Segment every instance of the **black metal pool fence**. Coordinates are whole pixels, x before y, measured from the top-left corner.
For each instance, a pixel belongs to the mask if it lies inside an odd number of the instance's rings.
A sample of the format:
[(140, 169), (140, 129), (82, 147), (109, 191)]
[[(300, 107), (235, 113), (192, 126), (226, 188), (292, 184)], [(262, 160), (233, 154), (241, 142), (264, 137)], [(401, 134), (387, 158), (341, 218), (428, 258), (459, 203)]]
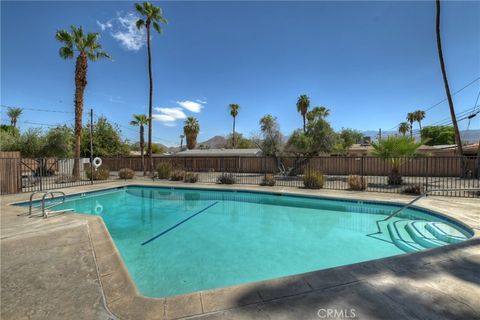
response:
[[(183, 173), (187, 172), (198, 176), (198, 183), (217, 183), (221, 175), (227, 175), (235, 184), (252, 185), (259, 185), (266, 179), (277, 186), (290, 187), (304, 187), (303, 180), (306, 174), (320, 172), (323, 176), (323, 188), (337, 190), (357, 190), (392, 193), (409, 193), (414, 194), (439, 189), (465, 189), (480, 188), (480, 157), (407, 157), (391, 159), (383, 159), (376, 157), (352, 157), (332, 156), (305, 158), (285, 157), (278, 159), (271, 157), (185, 157), (164, 156), (153, 158), (154, 173), (162, 164), (172, 171)], [(73, 174), (75, 159), (42, 158), (38, 159), (22, 158), (0, 158), (1, 194), (38, 191), (108, 182), (121, 179), (126, 179), (128, 175), (119, 175), (122, 169), (129, 169), (133, 171), (136, 179), (148, 179), (155, 181), (159, 179), (150, 175), (150, 162), (146, 157), (144, 161), (146, 176), (142, 175), (142, 157), (114, 157), (102, 158), (102, 166), (93, 169), (89, 159), (80, 158), (78, 174)], [(480, 191), (440, 191), (434, 195), (465, 197), (480, 197)]]

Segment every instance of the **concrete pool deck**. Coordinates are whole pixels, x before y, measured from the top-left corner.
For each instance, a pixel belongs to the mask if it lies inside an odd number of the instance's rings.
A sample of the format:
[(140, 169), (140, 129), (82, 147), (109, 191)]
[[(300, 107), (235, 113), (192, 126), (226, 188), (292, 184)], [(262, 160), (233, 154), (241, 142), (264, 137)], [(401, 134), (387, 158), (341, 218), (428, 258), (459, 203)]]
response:
[[(1, 195), (1, 319), (169, 319), (184, 318), (207, 319), (320, 319), (324, 318), (379, 319), (471, 319), (480, 317), (480, 199), (431, 197), (420, 200), (418, 206), (439, 212), (464, 223), (475, 231), (474, 237), (462, 243), (429, 250), (260, 282), (160, 299), (145, 298), (138, 293), (101, 218), (77, 214), (63, 214), (43, 219), (16, 215), (26, 212), (26, 208), (10, 206), (12, 202), (28, 200), (29, 194)], [(138, 179), (126, 183), (122, 181), (62, 189), (68, 194), (134, 184), (265, 191), (380, 201), (409, 202), (413, 197), (395, 194), (304, 189), (280, 187), (233, 186), (149, 181)]]

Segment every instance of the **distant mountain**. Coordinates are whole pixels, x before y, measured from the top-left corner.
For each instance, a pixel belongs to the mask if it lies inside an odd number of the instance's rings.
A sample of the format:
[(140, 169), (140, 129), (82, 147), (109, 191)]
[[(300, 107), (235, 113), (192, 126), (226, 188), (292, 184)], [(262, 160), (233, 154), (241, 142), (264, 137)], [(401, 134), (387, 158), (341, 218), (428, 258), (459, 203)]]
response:
[(224, 148), (227, 142), (227, 140), (225, 137), (217, 135), (205, 141), (197, 143), (197, 148), (201, 145), (211, 149)]

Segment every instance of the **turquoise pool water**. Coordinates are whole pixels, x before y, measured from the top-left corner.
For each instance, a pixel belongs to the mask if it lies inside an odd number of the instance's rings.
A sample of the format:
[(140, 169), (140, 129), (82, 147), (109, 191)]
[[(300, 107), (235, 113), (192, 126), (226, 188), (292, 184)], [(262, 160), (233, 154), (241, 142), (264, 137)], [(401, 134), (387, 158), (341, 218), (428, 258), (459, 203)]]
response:
[(469, 231), (438, 216), (414, 209), (405, 210), (401, 215), (385, 222), (379, 222), (380, 234), (376, 222), (382, 219), (399, 207), (392, 205), (247, 192), (129, 186), (69, 198), (55, 209), (73, 208), (75, 212), (97, 215), (102, 217), (133, 279), (142, 295), (153, 297), (162, 297), (274, 278), (375, 259), (462, 241), (470, 237)]

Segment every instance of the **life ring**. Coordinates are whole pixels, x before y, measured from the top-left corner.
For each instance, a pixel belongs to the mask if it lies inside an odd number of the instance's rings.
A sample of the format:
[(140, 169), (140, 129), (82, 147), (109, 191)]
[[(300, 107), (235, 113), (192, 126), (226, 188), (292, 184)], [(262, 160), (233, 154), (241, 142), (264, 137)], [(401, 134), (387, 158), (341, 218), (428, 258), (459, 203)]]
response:
[(102, 165), (102, 159), (98, 157), (97, 157), (93, 159), (93, 165), (94, 165), (96, 169)]
[(94, 209), (95, 214), (101, 214), (103, 211), (103, 206), (99, 203), (97, 203)]

